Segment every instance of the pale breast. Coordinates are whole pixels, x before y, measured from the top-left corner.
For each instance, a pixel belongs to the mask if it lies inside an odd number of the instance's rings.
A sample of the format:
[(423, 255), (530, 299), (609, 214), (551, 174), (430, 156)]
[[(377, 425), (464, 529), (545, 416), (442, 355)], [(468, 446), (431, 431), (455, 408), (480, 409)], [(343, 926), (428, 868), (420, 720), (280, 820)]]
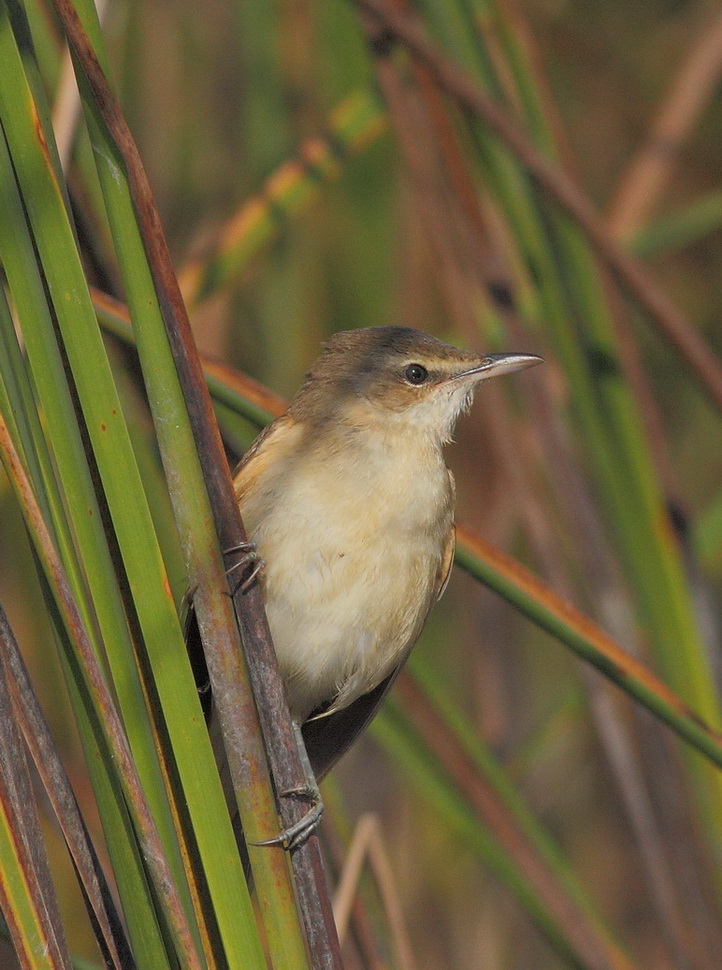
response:
[(330, 457), (306, 452), (287, 461), (269, 461), (262, 448), (239, 477), (241, 511), (247, 528), (266, 564), (263, 577), (269, 623), (293, 715), (301, 721), (324, 703), (340, 709), (377, 685), (394, 669), (414, 643), (438, 590), (439, 576), (453, 522), (453, 489), (441, 453), (419, 455), (416, 447), (399, 447), (390, 455), (379, 441), (370, 447), (357, 440), (352, 447)]

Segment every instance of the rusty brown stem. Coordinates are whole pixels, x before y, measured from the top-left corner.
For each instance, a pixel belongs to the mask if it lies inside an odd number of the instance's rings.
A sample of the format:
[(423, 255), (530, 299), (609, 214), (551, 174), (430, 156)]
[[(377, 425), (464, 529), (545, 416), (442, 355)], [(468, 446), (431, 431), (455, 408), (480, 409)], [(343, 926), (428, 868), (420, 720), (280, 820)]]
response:
[(24, 745), (17, 721), (17, 713), (10, 689), (6, 656), (7, 646), (12, 637), (4, 612), (0, 606), (0, 752), (0, 812), (9, 837), (13, 843), (13, 854), (23, 874), (24, 890), (30, 898), (34, 911), (34, 940), (29, 936), (27, 927), (22, 919), (18, 920), (13, 902), (14, 893), (6, 878), (0, 879), (0, 904), (18, 959), (23, 966), (35, 965), (41, 946), (45, 965), (53, 970), (70, 970), (71, 962), (42, 834)]
[(2, 647), (0, 662), (4, 667), (3, 678), (7, 683), (17, 720), (65, 840), (79, 878), (94, 927), (97, 941), (107, 965), (122, 970), (133, 970), (136, 966), (131, 950), (103, 871), (83, 819), (70, 782), (54, 743), (14, 635), (2, 606), (0, 606), (0, 643)]
[(191, 970), (201, 970), (202, 965), (187, 918), (136, 768), (121, 720), (73, 595), (66, 575), (22, 462), (4, 421), (0, 418), (0, 451), (8, 476), (13, 483), (22, 506), (27, 526), (35, 542), (35, 547), (64, 623), (77, 652), (77, 658), (94, 700), (106, 743), (118, 768), (118, 775), (149, 874), (159, 898), (165, 901), (171, 929), (181, 964)]
[(616, 239), (624, 241), (630, 238), (643, 227), (674, 173), (684, 143), (717, 87), (722, 69), (722, 13), (714, 8), (706, 13), (688, 53), (641, 146), (619, 182), (615, 198), (609, 208), (608, 223), (610, 234)]
[(405, 14), (385, 0), (356, 0), (357, 5), (382, 23), (389, 36), (402, 42), (412, 55), (425, 64), (442, 90), (465, 110), (483, 121), (517, 157), (533, 180), (582, 229), (597, 255), (617, 284), (645, 313), (659, 332), (677, 352), (713, 403), (722, 411), (722, 366), (703, 340), (689, 325), (684, 316), (664, 294), (638, 261), (621, 250), (611, 239), (607, 228), (586, 197), (564, 172), (544, 158), (509, 112), (477, 86), (469, 74), (456, 65), (425, 37), (419, 19)]
[(548, 912), (563, 931), (577, 954), (583, 955), (584, 965), (589, 970), (631, 970), (631, 963), (616, 944), (606, 939), (554, 874), (517, 823), (500, 797), (478, 769), (469, 753), (464, 749), (418, 684), (407, 670), (396, 681), (395, 695), (403, 706), (404, 715), (454, 785), (463, 795), (539, 896)]
[[(187, 315), (149, 183), (135, 142), (71, 0), (52, 0), (74, 56), (82, 70), (103, 123), (122, 157), (142, 239), (174, 361), (187, 404), (189, 418), (204, 474), (217, 534), (228, 572), (238, 563), (246, 536), (232, 488), (231, 479)], [(244, 595), (239, 588), (233, 599), (269, 759), (278, 792), (299, 787), (303, 775), (260, 591), (257, 585)], [(318, 838), (314, 836), (292, 854), (298, 899), (315, 967), (334, 968), (342, 965), (323, 874)], [(245, 690), (233, 674), (239, 670), (238, 644), (218, 638), (207, 650), (207, 660), (235, 789), (239, 790), (239, 781), (247, 776), (247, 759), (254, 746), (244, 743), (245, 732), (253, 728), (238, 723), (237, 710), (245, 708)], [(280, 807), (284, 826), (294, 824), (305, 809), (293, 799), (284, 799)]]

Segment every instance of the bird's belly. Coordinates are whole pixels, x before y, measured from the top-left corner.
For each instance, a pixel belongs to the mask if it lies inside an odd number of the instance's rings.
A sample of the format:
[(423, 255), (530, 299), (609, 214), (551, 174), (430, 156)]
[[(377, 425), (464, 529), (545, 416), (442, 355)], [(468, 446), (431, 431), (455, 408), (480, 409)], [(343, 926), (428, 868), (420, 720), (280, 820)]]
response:
[(434, 596), (446, 536), (451, 525), (451, 514), (444, 502), (430, 502), (427, 497), (423, 510), (407, 504), (405, 514), (393, 517), (382, 500), (349, 511), (341, 502), (307, 518), (283, 508), (266, 514), (250, 532), (265, 563), (264, 584), (268, 618), (292, 713), (300, 722), (321, 705), (343, 708), (379, 684), (398, 665), (417, 638)]

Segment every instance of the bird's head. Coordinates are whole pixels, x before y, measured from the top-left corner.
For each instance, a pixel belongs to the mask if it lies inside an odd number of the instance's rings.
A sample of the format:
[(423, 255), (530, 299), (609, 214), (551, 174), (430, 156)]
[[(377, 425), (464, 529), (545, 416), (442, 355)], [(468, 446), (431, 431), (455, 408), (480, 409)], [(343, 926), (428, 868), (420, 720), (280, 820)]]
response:
[(441, 442), (449, 440), (458, 416), (470, 406), (477, 386), (488, 378), (518, 371), (540, 362), (542, 358), (528, 354), (493, 354), (480, 356), (454, 347), (420, 331), (399, 327), (372, 327), (337, 333), (330, 339), (309, 373), (292, 407), (299, 419), (322, 425), (329, 421), (360, 425), (371, 423), (407, 429), (409, 433), (426, 432)]

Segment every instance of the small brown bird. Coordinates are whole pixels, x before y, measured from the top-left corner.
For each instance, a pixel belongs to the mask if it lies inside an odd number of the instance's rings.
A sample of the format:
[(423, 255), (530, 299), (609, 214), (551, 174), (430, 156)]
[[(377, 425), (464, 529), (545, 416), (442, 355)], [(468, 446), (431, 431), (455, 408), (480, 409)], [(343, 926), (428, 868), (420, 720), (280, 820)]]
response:
[(329, 340), (286, 412), (261, 433), (240, 464), (234, 484), (246, 530), (263, 564), (260, 575), (269, 623), (292, 716), (301, 725), (312, 766), (319, 780), (347, 749), (371, 717), (419, 635), (430, 610), (445, 589), (453, 560), (455, 488), (442, 454), (460, 414), (470, 406), (477, 384), (490, 377), (510, 373), (538, 363), (541, 358), (526, 354), (473, 355), (411, 328), (378, 327), (338, 333)]

